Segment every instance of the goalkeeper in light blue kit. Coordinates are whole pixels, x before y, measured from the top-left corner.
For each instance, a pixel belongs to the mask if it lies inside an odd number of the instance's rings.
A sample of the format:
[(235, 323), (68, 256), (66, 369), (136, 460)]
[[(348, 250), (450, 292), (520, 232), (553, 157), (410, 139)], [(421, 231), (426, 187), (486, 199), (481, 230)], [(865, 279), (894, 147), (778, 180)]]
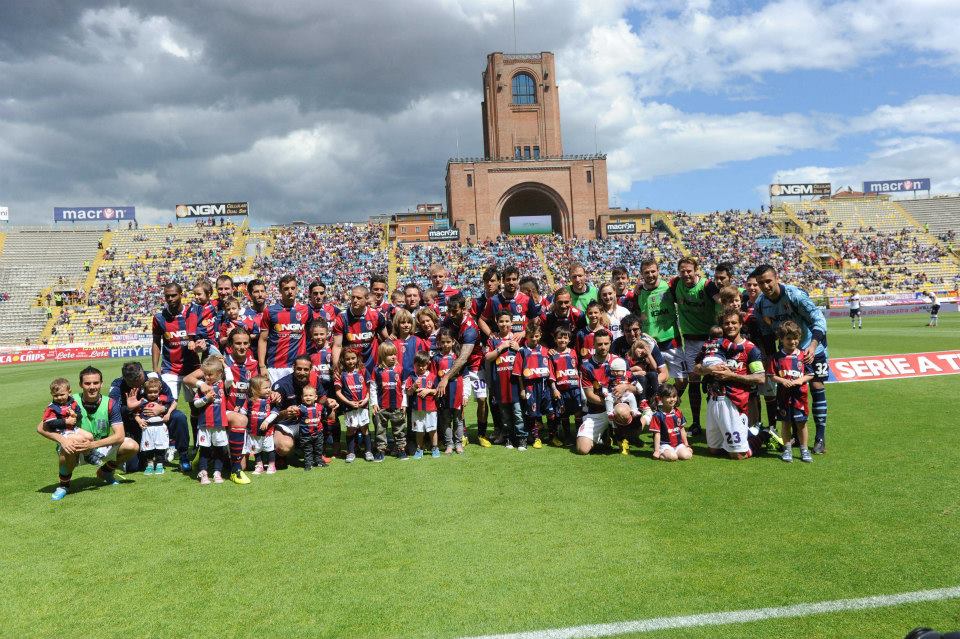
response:
[(812, 413), (816, 428), (815, 442), (813, 451), (816, 455), (825, 453), (825, 432), (827, 417), (827, 402), (824, 384), (829, 376), (826, 328), (826, 321), (822, 312), (804, 291), (794, 286), (780, 283), (775, 268), (765, 263), (754, 270), (761, 293), (755, 303), (755, 313), (759, 320), (764, 341), (764, 355), (767, 360), (777, 352), (775, 337), (781, 323), (790, 320), (800, 326), (802, 334), (799, 347), (804, 353), (804, 361), (812, 367), (814, 376), (810, 384), (810, 392), (812, 399)]

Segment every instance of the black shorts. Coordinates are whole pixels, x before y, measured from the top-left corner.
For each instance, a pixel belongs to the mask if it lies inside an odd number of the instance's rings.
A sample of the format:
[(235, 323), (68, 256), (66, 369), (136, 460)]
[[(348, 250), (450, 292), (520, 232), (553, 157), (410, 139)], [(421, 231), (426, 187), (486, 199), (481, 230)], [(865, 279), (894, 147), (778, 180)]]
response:
[(861, 312), (859, 308), (857, 309), (850, 309), (849, 313), (851, 318), (852, 318), (860, 316)]
[(939, 309), (940, 311), (940, 304), (934, 304), (936, 305), (932, 305), (930, 312), (931, 315), (934, 316), (938, 315)]

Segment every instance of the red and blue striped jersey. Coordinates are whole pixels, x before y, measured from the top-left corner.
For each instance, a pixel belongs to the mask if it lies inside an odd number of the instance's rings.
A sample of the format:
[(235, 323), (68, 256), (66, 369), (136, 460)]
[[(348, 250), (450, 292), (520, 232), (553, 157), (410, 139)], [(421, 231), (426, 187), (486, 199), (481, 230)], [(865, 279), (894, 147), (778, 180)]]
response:
[(241, 362), (237, 361), (234, 355), (228, 351), (225, 357), (225, 365), (232, 371), (233, 381), (231, 388), (227, 392), (226, 402), (227, 410), (235, 410), (243, 404), (249, 394), (250, 379), (259, 374), (259, 365), (252, 352), (248, 350), (246, 359)]
[(308, 317), (308, 311), (306, 305), (301, 303), (296, 303), (291, 307), (286, 307), (279, 303), (274, 303), (266, 308), (261, 319), (261, 331), (267, 331), (268, 335), (265, 365), (270, 368), (293, 368), (296, 357), (306, 353), (307, 338), (306, 329)]
[(417, 386), (422, 389), (434, 389), (438, 387), (439, 379), (433, 371), (428, 370), (422, 375), (415, 374), (406, 379), (405, 387), (412, 410), (417, 411), (436, 412), (437, 408), (436, 396), (431, 394), (421, 398), (414, 389)]
[(193, 352), (188, 350), (187, 345), (190, 340), (191, 331), (196, 331), (192, 324), (192, 319), (186, 307), (181, 307), (180, 312), (174, 315), (170, 312), (168, 307), (164, 306), (162, 310), (154, 316), (152, 324), (153, 342), (159, 346), (161, 351), (161, 372), (167, 374), (186, 375), (194, 371), (199, 365), (199, 357)]
[(550, 356), (546, 348), (542, 345), (535, 347), (524, 346), (520, 348), (514, 361), (513, 375), (518, 377), (526, 390), (530, 390), (536, 386), (543, 386), (556, 378), (554, 373)]
[(603, 362), (597, 362), (591, 357), (582, 359), (580, 368), (581, 388), (591, 388), (596, 396), (600, 398), (600, 402), (598, 403), (587, 400), (587, 412), (591, 414), (605, 413), (606, 409), (603, 399), (602, 390), (608, 387), (610, 379), (610, 365), (616, 357), (609, 353), (607, 357)]
[(568, 391), (580, 388), (579, 360), (575, 352), (568, 347), (564, 352), (555, 354), (551, 356), (551, 360), (555, 376), (557, 389), (562, 393)]
[(227, 417), (227, 409), (224, 394), (224, 386), (223, 382), (217, 382), (213, 386), (214, 399), (199, 410), (197, 426), (200, 428), (212, 429), (217, 428), (226, 428), (228, 424)]
[(425, 352), (430, 353), (430, 342), (414, 334), (402, 340), (397, 338), (391, 340), (397, 351), (397, 359), (403, 373), (404, 379), (414, 374), (414, 358), (417, 352)]
[[(463, 375), (458, 375), (449, 379), (445, 392), (444, 397), (440, 398), (440, 403), (445, 408), (455, 410), (463, 409)], [(433, 362), (437, 377), (441, 379), (452, 369), (457, 358), (456, 354), (452, 352), (445, 355), (439, 353), (434, 357)]]
[(191, 337), (208, 340), (212, 344), (217, 345), (219, 336), (219, 324), (217, 308), (211, 302), (201, 305), (195, 302), (189, 305), (188, 313), (192, 318), (190, 326), (191, 332)]
[(459, 374), (463, 375), (469, 372), (475, 372), (479, 370), (483, 362), (483, 345), (479, 329), (475, 321), (465, 312), (462, 321), (455, 325), (447, 320), (444, 324), (454, 331), (457, 341), (463, 346), (472, 344), (473, 348), (466, 364)]
[(373, 382), (376, 387), (376, 397), (378, 408), (393, 410), (400, 409), (404, 404), (404, 392), (403, 381), (404, 377), (402, 369), (399, 364), (393, 368), (376, 367), (373, 376)]
[(259, 334), (259, 326), (253, 317), (248, 315), (241, 315), (236, 320), (228, 319), (221, 321), (219, 326), (220, 342), (221, 345), (229, 345), (230, 336), (233, 330), (238, 327), (244, 327), (250, 334), (252, 344)]
[[(721, 343), (718, 356), (726, 360), (727, 367), (733, 372), (743, 376), (751, 374), (752, 369), (756, 369), (753, 373), (763, 371), (761, 351), (751, 342), (745, 339), (739, 344), (725, 338)], [(709, 397), (713, 400), (726, 395), (742, 415), (748, 413), (750, 393), (750, 387), (739, 384), (718, 381), (705, 375), (706, 389)], [(703, 351), (697, 357), (698, 362), (702, 361)]]
[(455, 295), (461, 292), (447, 283), (442, 290), (438, 291), (436, 296), (432, 304), (432, 307), (438, 314), (442, 318), (447, 314), (447, 300), (454, 295)]
[[(787, 379), (800, 379), (805, 376), (814, 374), (810, 364), (805, 363), (803, 351), (798, 350), (789, 354), (780, 349), (772, 363), (773, 374), (779, 377)], [(778, 384), (777, 393), (778, 406), (782, 408), (788, 408), (808, 414), (808, 382), (788, 389)]]
[(659, 432), (660, 436), (660, 443), (669, 445), (675, 447), (683, 443), (682, 439), (681, 430), (685, 427), (686, 423), (685, 419), (682, 413), (678, 408), (674, 408), (671, 412), (665, 412), (660, 410), (653, 413), (650, 429), (653, 433)]
[(343, 372), (335, 382), (335, 387), (347, 400), (360, 402), (368, 398), (369, 388), (369, 376), (365, 369), (349, 372)]
[(308, 327), (319, 318), (323, 318), (331, 328), (336, 318), (342, 311), (330, 302), (325, 302), (319, 307), (315, 307), (310, 304), (307, 304), (309, 314)]
[[(492, 362), (490, 373), (490, 389), (493, 399), (498, 403), (507, 404), (519, 402), (519, 390), (517, 379), (513, 377), (514, 362), (517, 356), (517, 351), (511, 348), (504, 351)], [(494, 350), (504, 341), (502, 337), (492, 336), (488, 340), (488, 350)]]
[(594, 331), (597, 330), (584, 327), (577, 332), (574, 338), (575, 347), (581, 360), (585, 360), (591, 358), (595, 352), (594, 343), (595, 336)]
[(375, 365), (374, 355), (379, 341), (378, 336), (381, 330), (385, 326), (383, 316), (375, 309), (367, 308), (361, 316), (354, 316), (349, 308), (337, 315), (333, 325), (332, 336), (342, 335), (342, 348), (347, 349), (352, 349), (357, 351), (367, 371), (372, 371)]
[(529, 319), (539, 318), (541, 311), (540, 306), (524, 293), (517, 291), (512, 299), (505, 298), (502, 293), (496, 294), (485, 304), (481, 316), (490, 326), (500, 309), (505, 309), (510, 312), (512, 320), (512, 333), (524, 333)]
[(417, 332), (417, 336), (427, 345), (427, 352), (433, 357), (439, 352), (439, 348), (437, 344), (437, 331), (435, 331), (427, 336), (421, 332)]
[(301, 404), (298, 408), (300, 412), (300, 423), (306, 426), (306, 430), (311, 435), (323, 432), (324, 411), (324, 407), (321, 403), (316, 403), (311, 406)]
[(312, 364), (309, 384), (317, 389), (319, 394), (328, 396), (332, 394), (334, 387), (332, 375), (332, 354), (330, 348), (324, 348), (310, 355)]
[[(74, 430), (78, 425), (80, 421), (80, 407), (77, 401), (71, 396), (66, 405), (59, 405), (51, 402), (46, 408), (41, 421), (45, 424), (53, 420), (65, 419), (72, 414), (76, 418), (77, 422), (72, 426), (68, 426), (64, 425), (61, 430)], [(52, 429), (47, 428), (48, 431)]]
[(470, 315), (477, 321), (481, 317), (486, 306), (491, 298), (484, 294), (471, 298), (471, 305), (469, 311)]
[(251, 436), (272, 435), (274, 431), (274, 422), (270, 423), (265, 431), (261, 433), (260, 428), (264, 421), (272, 414), (276, 414), (279, 412), (274, 410), (268, 397), (262, 398), (248, 398), (244, 406), (240, 412), (248, 417), (248, 431)]
[(552, 309), (547, 309), (542, 312), (540, 316), (540, 324), (542, 328), (542, 343), (549, 349), (555, 348), (555, 343), (554, 332), (559, 328), (565, 328), (570, 331), (572, 337), (576, 334), (579, 329), (583, 327), (583, 315), (578, 308), (571, 306), (566, 315), (562, 316), (558, 316)]

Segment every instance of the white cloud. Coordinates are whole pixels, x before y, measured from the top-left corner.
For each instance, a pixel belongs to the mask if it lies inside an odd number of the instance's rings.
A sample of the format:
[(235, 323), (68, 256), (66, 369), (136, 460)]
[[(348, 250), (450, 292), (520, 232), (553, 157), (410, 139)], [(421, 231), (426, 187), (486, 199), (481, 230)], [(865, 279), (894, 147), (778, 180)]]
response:
[(910, 133), (960, 133), (960, 95), (923, 95), (912, 99), (901, 105), (881, 105), (868, 115), (852, 119), (850, 130), (867, 132), (881, 130), (886, 130)]

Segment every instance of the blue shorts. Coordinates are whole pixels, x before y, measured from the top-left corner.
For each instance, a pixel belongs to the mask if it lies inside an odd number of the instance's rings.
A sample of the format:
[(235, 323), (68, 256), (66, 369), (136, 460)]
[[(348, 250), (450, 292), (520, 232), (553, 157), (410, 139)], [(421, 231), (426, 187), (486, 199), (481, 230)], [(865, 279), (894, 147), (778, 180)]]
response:
[(583, 409), (583, 398), (581, 389), (577, 388), (561, 392), (561, 397), (554, 401), (554, 407), (558, 415), (563, 416), (575, 416), (580, 414)]
[(808, 416), (807, 412), (799, 408), (791, 407), (778, 406), (778, 421), (794, 424), (805, 424), (808, 420)]

